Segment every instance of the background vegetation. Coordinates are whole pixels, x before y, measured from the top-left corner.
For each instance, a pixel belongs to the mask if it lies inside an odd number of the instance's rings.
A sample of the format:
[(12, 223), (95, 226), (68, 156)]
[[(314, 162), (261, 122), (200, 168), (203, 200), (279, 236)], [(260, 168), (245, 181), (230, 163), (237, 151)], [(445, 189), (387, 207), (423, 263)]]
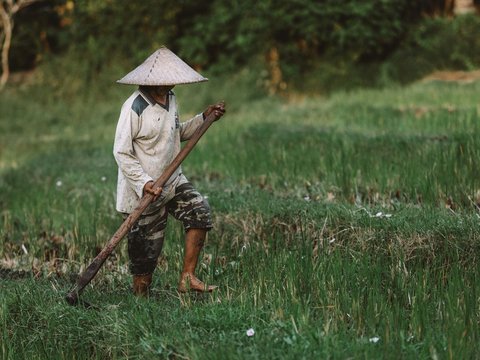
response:
[[(284, 1), (229, 1), (221, 0), (204, 3), (188, 0), (170, 2), (161, 0), (136, 2), (126, 1), (114, 2), (107, 0), (56, 0), (38, 2), (18, 13), (10, 58), (13, 70), (31, 69), (40, 64), (47, 64), (56, 59), (55, 71), (73, 75), (89, 87), (107, 69), (120, 66), (125, 70), (135, 66), (160, 45), (165, 44), (199, 70), (214, 74), (235, 73), (246, 67), (256, 70), (258, 81), (256, 86), (271, 93), (299, 90), (317, 93), (336, 89), (410, 82), (435, 70), (448, 69), (471, 70), (480, 65), (478, 33), (480, 29), (480, 18), (476, 15), (453, 17), (453, 1), (439, 0), (408, 1), (402, 0), (335, 1), (331, 0), (316, 1), (306, 0)], [(50, 73), (43, 81), (56, 84)], [(82, 59), (80, 67), (77, 59)]]
[[(383, 1), (341, 2), (274, 1), (214, 2), (201, 6), (192, 1), (160, 2), (65, 1), (36, 3), (18, 13), (11, 62), (16, 73), (0, 96), (0, 353), (3, 359), (228, 358), (477, 358), (479, 354), (480, 196), (480, 137), (478, 95), (480, 84), (471, 76), (462, 82), (414, 81), (434, 70), (478, 68), (478, 16), (454, 16), (443, 1)], [(151, 299), (143, 300), (132, 296), (125, 243), (120, 245), (82, 296), (93, 308), (71, 307), (62, 299), (76, 278), (122, 222), (114, 209), (116, 166), (112, 155), (113, 135), (121, 104), (134, 88), (113, 83), (161, 44), (168, 45), (211, 79), (208, 83), (175, 87), (183, 120), (215, 101), (225, 98), (229, 113), (211, 128), (186, 161), (184, 169), (199, 190), (208, 197), (215, 215), (215, 228), (209, 236), (198, 270), (201, 279), (220, 285), (219, 292), (203, 296), (178, 294), (175, 289), (182, 261), (182, 227), (170, 220), (164, 250), (156, 272)]]

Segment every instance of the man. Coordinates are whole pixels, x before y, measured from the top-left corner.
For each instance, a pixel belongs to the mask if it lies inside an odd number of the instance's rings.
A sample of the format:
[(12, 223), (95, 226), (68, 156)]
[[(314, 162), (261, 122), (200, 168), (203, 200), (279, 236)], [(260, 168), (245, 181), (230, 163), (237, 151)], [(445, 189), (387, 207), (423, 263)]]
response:
[(217, 121), (225, 112), (225, 106), (223, 102), (211, 105), (202, 113), (198, 114), (188, 121), (180, 123), (174, 94), (172, 90), (175, 85), (199, 82), (208, 80), (191, 68), (172, 52), (163, 47), (156, 51), (142, 64), (117, 82), (124, 84), (132, 84), (140, 86), (123, 104), (116, 131), (114, 146), (114, 155), (119, 168), (118, 175), (116, 209), (126, 217), (136, 208), (142, 196), (146, 193), (154, 195), (153, 201), (128, 233), (128, 251), (130, 262), (130, 270), (133, 276), (133, 289), (135, 294), (141, 296), (147, 295), (152, 281), (152, 276), (162, 249), (168, 214), (181, 221), (186, 232), (184, 262), (178, 288), (182, 293), (190, 289), (200, 291), (213, 291), (216, 286), (207, 286), (194, 275), (195, 268), (208, 231), (212, 228), (209, 204), (194, 188), (184, 175), (180, 166), (162, 188), (153, 188), (153, 184), (180, 151), (180, 142), (190, 138), (208, 115), (213, 113)]

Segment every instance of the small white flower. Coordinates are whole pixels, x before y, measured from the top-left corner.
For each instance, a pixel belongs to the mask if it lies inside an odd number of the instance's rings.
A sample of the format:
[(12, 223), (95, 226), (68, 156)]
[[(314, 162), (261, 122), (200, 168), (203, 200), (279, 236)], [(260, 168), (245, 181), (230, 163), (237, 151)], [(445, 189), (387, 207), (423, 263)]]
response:
[(101, 179), (102, 182), (104, 182), (108, 179), (104, 176), (102, 176)]
[(369, 339), (369, 342), (373, 343), (377, 343), (380, 339), (379, 337), (373, 337)]
[(246, 333), (247, 336), (250, 337), (254, 336), (255, 332), (253, 328), (251, 328), (247, 330)]
[(306, 195), (302, 198), (306, 201), (309, 202), (311, 200), (309, 196), (307, 195)]
[(61, 180), (59, 180), (56, 182), (56, 186), (58, 187), (61, 187), (63, 184)]
[(24, 244), (22, 244), (21, 247), (23, 251), (25, 254), (26, 255), (28, 255), (28, 252)]

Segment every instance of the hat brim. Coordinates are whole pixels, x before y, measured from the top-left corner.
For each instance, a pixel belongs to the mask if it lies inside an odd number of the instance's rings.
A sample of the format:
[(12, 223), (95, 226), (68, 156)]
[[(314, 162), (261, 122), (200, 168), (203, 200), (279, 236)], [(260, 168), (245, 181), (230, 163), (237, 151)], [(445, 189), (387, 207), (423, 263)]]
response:
[(151, 86), (167, 86), (196, 83), (208, 81), (208, 79), (204, 77), (187, 64), (175, 54), (165, 47), (161, 47), (151, 55), (140, 65), (116, 82), (121, 84)]

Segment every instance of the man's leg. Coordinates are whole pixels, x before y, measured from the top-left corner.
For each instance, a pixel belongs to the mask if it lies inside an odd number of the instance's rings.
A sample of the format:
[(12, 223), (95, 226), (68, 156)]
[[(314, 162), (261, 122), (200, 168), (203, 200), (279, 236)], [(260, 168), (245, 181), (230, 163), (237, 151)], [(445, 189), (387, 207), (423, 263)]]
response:
[(140, 218), (130, 231), (128, 235), (128, 251), (130, 262), (130, 270), (133, 276), (133, 291), (136, 296), (148, 296), (149, 291), (152, 280), (152, 276), (157, 264), (157, 261), (162, 249), (164, 238), (164, 233), (168, 214), (164, 208), (153, 214), (143, 215)]
[(143, 297), (148, 297), (149, 293), (149, 291), (152, 281), (153, 273), (149, 273), (151, 274), (139, 275), (133, 275), (133, 292), (136, 296)]
[(203, 196), (197, 191), (193, 187), (191, 183), (187, 182), (180, 185), (175, 189), (175, 196), (167, 205), (168, 212), (178, 220), (182, 222), (186, 232), (185, 241), (184, 263), (178, 288), (179, 291), (184, 292), (190, 289), (198, 291), (212, 291), (217, 286), (207, 286), (194, 275), (199, 256), (206, 238), (206, 232), (212, 228), (212, 223), (209, 204)]
[(187, 292), (189, 289), (197, 291), (212, 291), (217, 288), (217, 286), (211, 285), (207, 286), (194, 275), (199, 256), (205, 241), (207, 230), (205, 229), (199, 229), (191, 228), (186, 232), (185, 243), (185, 248), (183, 270), (180, 278), (180, 282), (178, 288), (179, 292)]

